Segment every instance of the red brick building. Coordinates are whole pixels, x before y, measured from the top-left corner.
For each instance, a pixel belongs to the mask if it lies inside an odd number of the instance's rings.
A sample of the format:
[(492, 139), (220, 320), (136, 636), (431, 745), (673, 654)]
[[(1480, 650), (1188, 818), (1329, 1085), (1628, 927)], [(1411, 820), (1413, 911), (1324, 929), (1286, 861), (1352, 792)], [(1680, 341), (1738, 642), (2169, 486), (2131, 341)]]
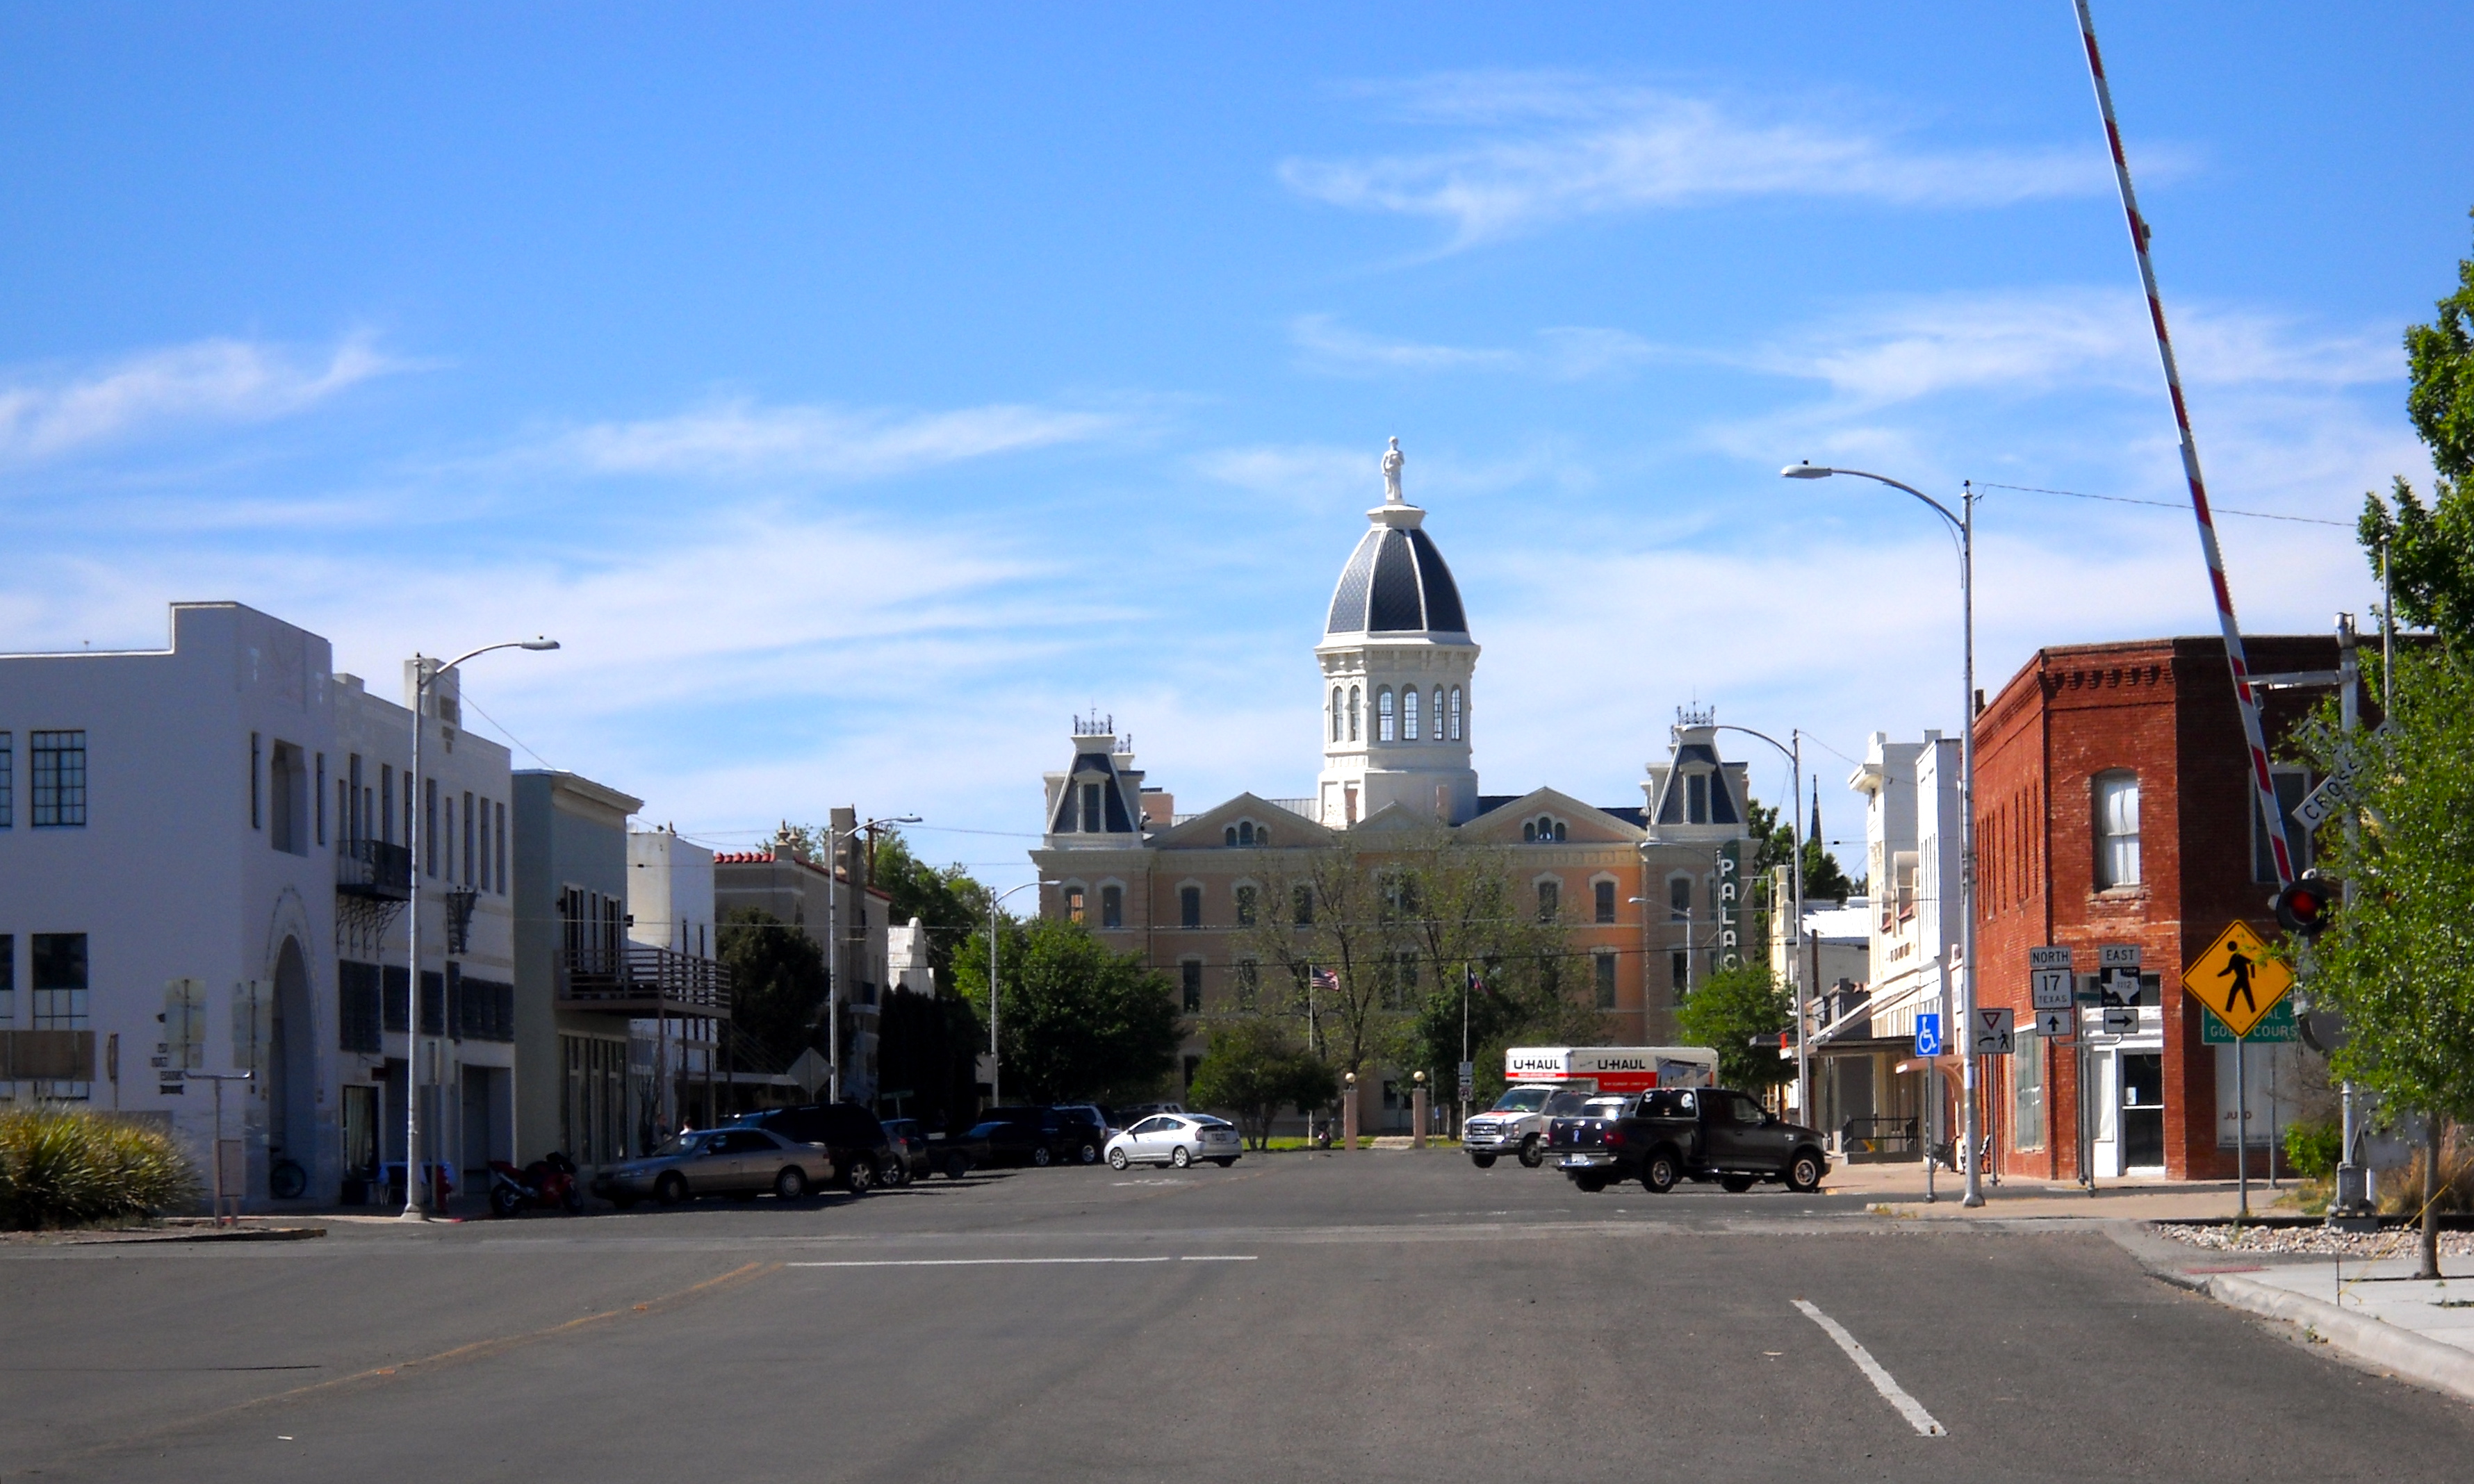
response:
[[(2100, 945), (2137, 945), (2143, 949), (2139, 1031), (2089, 1051), (2086, 1086), (2093, 1164), (2098, 1178), (2146, 1173), (2191, 1179), (2231, 1178), (2235, 1164), (2231, 1050), (2202, 1041), (2202, 1008), (2181, 991), (2180, 971), (2238, 918), (2273, 942), (2274, 874), (2254, 808), (2240, 718), (2220, 638), (2209, 635), (2040, 649), (1977, 717), (1979, 1005), (2013, 1007), (2022, 1033), (2034, 1024), (2027, 994), (2027, 949), (2042, 944), (2072, 946), (2081, 975), (2095, 972)], [(2081, 1177), (2077, 1053), (2024, 1033), (2012, 1057), (1992, 1060), (1983, 1093), (2002, 1172), (2051, 1178)], [(2265, 1090), (2281, 1076), (2273, 1106), (2290, 1110), (2301, 1076), (2298, 1051), (2248, 1047), (2253, 1174), (2272, 1140)], [(2246, 641), (2254, 674), (2333, 676), (2339, 658), (2334, 636), (2261, 636)], [(2287, 733), (2334, 687), (2324, 680), (2261, 691), (2271, 757), (2283, 762)], [(2312, 783), (2298, 764), (2276, 772), (2300, 869), (2311, 857), (2289, 813)]]

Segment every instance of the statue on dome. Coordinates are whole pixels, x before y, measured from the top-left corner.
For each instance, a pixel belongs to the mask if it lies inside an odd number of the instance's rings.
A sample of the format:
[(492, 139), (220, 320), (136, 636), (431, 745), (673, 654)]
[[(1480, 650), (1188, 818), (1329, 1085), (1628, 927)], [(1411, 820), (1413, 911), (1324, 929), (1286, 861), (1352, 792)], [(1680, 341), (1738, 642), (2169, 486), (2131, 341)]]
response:
[(1387, 503), (1404, 503), (1401, 476), (1401, 470), (1405, 461), (1399, 447), (1398, 438), (1395, 436), (1390, 439), (1390, 446), (1380, 462), (1384, 477)]

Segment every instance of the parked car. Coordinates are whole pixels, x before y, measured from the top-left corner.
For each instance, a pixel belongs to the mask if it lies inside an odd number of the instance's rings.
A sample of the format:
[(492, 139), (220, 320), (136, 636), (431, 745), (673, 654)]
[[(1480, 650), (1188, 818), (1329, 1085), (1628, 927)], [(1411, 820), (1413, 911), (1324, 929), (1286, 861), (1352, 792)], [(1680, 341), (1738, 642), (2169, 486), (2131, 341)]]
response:
[(796, 1200), (834, 1178), (836, 1166), (826, 1146), (796, 1141), (764, 1128), (725, 1127), (678, 1135), (643, 1159), (626, 1161), (594, 1175), (593, 1192), (625, 1210), (647, 1197), (667, 1206), (712, 1193), (750, 1200), (768, 1189), (783, 1200)]
[(893, 1147), (879, 1120), (863, 1107), (852, 1102), (769, 1109), (740, 1115), (731, 1126), (767, 1129), (795, 1141), (825, 1145), (841, 1176), (842, 1186), (853, 1194), (862, 1194), (878, 1183), (880, 1174), (894, 1162)]
[(921, 1124), (913, 1118), (880, 1120), (894, 1157), (879, 1175), (885, 1184), (906, 1184), (915, 1178), (924, 1178), (933, 1173), (930, 1138)]
[(1024, 1161), (1042, 1166), (1051, 1163), (1095, 1164), (1101, 1160), (1107, 1136), (1104, 1125), (1084, 1109), (1023, 1105), (994, 1107), (982, 1114), (982, 1121), (1004, 1122), (1020, 1130), (1005, 1147), (1028, 1151)]
[(1501, 1155), (1516, 1155), (1523, 1165), (1534, 1168), (1544, 1162), (1549, 1122), (1555, 1117), (1578, 1114), (1590, 1094), (1529, 1082), (1508, 1088), (1490, 1110), (1469, 1117), (1464, 1127), (1463, 1146), (1477, 1168), (1491, 1167)]
[(1778, 1182), (1800, 1193), (1815, 1189), (1830, 1171), (1819, 1131), (1786, 1121), (1765, 1111), (1752, 1095), (1730, 1089), (1664, 1089), (1644, 1093), (1633, 1113), (1613, 1119), (1569, 1117), (1558, 1120), (1554, 1132), (1559, 1166), (1580, 1190), (1595, 1194), (1616, 1180), (1638, 1179), (1654, 1193), (1665, 1193), (1681, 1179), (1718, 1183), (1729, 1192), (1748, 1191), (1757, 1182)]
[(1236, 1126), (1209, 1114), (1163, 1113), (1144, 1118), (1107, 1141), (1106, 1156), (1113, 1168), (1123, 1170), (1135, 1163), (1161, 1163), (1182, 1168), (1201, 1159), (1227, 1168), (1243, 1155), (1242, 1139)]
[(1078, 1115), (1085, 1118), (1100, 1130), (1103, 1139), (1121, 1130), (1123, 1126), (1115, 1113), (1104, 1105), (1084, 1104), (1080, 1105), (1057, 1105), (1055, 1112), (1062, 1115)]

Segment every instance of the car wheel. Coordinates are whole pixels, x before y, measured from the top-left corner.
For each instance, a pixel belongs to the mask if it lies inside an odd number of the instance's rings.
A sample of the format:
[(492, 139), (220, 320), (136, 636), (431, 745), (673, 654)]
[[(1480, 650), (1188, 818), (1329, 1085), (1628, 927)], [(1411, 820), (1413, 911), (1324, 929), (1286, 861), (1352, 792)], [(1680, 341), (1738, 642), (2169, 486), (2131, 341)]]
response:
[(686, 1200), (690, 1193), (688, 1185), (683, 1176), (674, 1171), (666, 1174), (655, 1184), (654, 1198), (662, 1205), (674, 1206)]
[(1680, 1170), (1671, 1153), (1661, 1151), (1652, 1154), (1644, 1161), (1640, 1177), (1643, 1185), (1652, 1193), (1661, 1194), (1671, 1191), (1679, 1179)]
[(862, 1158), (852, 1160), (847, 1167), (843, 1181), (845, 1188), (851, 1195), (863, 1195), (875, 1185), (875, 1171), (872, 1161)]
[(1469, 1157), (1474, 1166), (1480, 1169), (1492, 1168), (1496, 1161), (1497, 1156), (1491, 1154), (1473, 1154)]
[(1748, 1175), (1729, 1174), (1721, 1177), (1719, 1182), (1723, 1189), (1730, 1193), (1743, 1193), (1749, 1190), (1755, 1183), (1754, 1177)]
[(779, 1200), (791, 1201), (800, 1199), (807, 1194), (808, 1182), (804, 1171), (795, 1166), (783, 1168), (778, 1174), (773, 1185), (773, 1193)]
[(1180, 1169), (1189, 1167), (1192, 1161), (1191, 1152), (1184, 1146), (1178, 1145), (1173, 1149), (1170, 1160), (1172, 1165)]
[(1590, 1172), (1574, 1176), (1574, 1184), (1582, 1192), (1591, 1194), (1602, 1193), (1607, 1187), (1609, 1183), (1608, 1178), (1604, 1173)]
[(1120, 1148), (1109, 1152), (1108, 1161), (1113, 1169), (1123, 1172), (1128, 1167), (1129, 1161), (1124, 1149)]
[(970, 1168), (970, 1162), (967, 1157), (959, 1152), (949, 1155), (943, 1171), (949, 1179), (958, 1179), (967, 1174)]
[(880, 1173), (880, 1183), (887, 1186), (898, 1186), (908, 1185), (911, 1174), (907, 1157), (897, 1156), (889, 1166)]
[(1810, 1150), (1803, 1150), (1798, 1152), (1787, 1167), (1784, 1180), (1788, 1189), (1800, 1193), (1808, 1193), (1818, 1188), (1823, 1177), (1820, 1158)]
[(1096, 1164), (1100, 1159), (1100, 1152), (1097, 1145), (1086, 1141), (1080, 1145), (1078, 1151), (1079, 1162), (1085, 1165)]
[(490, 1205), (493, 1215), (501, 1218), (513, 1217), (521, 1210), (524, 1198), (511, 1186), (499, 1185), (491, 1190)]
[(1035, 1167), (1046, 1167), (1052, 1163), (1053, 1154), (1047, 1145), (1034, 1146), (1031, 1156), (1031, 1163)]
[(1543, 1163), (1543, 1156), (1540, 1153), (1538, 1137), (1534, 1134), (1523, 1137), (1517, 1157), (1523, 1167), (1536, 1168)]

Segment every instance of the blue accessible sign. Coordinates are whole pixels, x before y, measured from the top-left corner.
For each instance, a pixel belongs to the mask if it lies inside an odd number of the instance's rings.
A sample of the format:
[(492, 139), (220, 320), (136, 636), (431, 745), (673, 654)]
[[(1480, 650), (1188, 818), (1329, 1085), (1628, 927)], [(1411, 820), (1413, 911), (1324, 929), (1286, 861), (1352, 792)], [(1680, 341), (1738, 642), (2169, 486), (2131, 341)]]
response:
[(1914, 1044), (1915, 1054), (1921, 1057), (1938, 1056), (1943, 1048), (1942, 1018), (1939, 1013), (1921, 1013), (1916, 1017)]

